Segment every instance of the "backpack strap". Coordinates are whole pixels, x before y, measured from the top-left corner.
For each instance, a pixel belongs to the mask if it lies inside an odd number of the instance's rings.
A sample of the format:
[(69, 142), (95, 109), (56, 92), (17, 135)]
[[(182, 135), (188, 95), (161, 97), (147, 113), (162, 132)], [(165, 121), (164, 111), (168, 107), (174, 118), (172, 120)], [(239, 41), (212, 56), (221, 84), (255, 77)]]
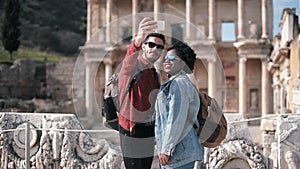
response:
[[(174, 77), (168, 85), (167, 88), (168, 93), (172, 82), (177, 78), (184, 78), (190, 81), (193, 86), (194, 86), (198, 93), (198, 91), (196, 87), (190, 80), (188, 77), (181, 75), (177, 75), (179, 76)], [(196, 124), (195, 122), (193, 125), (193, 127), (197, 132), (198, 134), (198, 128), (199, 128)], [(200, 100), (200, 106), (201, 104), (201, 98), (199, 98)], [(198, 118), (197, 119), (198, 121)]]
[(143, 69), (143, 65), (139, 59), (138, 61), (138, 65), (134, 73), (134, 76), (131, 77), (129, 85), (123, 98), (122, 97), (122, 102), (120, 104), (120, 109), (121, 107), (122, 106), (127, 95), (130, 94), (131, 91), (134, 85), (137, 84), (137, 83), (140, 79), (142, 76), (144, 67)]
[(131, 90), (136, 83), (137, 85), (137, 83), (140, 79), (142, 76), (143, 70), (140, 71), (134, 76), (133, 77), (129, 84), (128, 88), (128, 92), (129, 94)]
[(178, 75), (176, 76), (170, 80), (169, 84), (167, 86), (167, 90), (169, 93), (170, 87), (172, 83), (176, 78), (181, 78), (179, 77), (184, 78), (185, 78), (189, 80), (186, 76), (180, 75)]

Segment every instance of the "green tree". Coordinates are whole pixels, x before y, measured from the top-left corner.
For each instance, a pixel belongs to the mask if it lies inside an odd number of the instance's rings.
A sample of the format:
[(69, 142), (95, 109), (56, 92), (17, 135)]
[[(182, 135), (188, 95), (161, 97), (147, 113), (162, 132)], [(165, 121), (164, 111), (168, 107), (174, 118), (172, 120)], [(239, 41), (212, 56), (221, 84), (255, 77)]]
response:
[(2, 27), (2, 40), (4, 48), (10, 53), (10, 58), (12, 61), (12, 52), (18, 50), (20, 43), (19, 36), (20, 38), (20, 23), (19, 19), (20, 9), (20, 4), (19, 0), (4, 0), (4, 5), (3, 9), (4, 11)]

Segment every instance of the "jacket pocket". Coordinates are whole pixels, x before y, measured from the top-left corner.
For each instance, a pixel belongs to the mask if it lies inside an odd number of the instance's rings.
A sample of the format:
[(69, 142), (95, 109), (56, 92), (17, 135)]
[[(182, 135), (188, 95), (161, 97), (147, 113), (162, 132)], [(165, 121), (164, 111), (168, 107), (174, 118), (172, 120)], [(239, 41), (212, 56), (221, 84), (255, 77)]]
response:
[(175, 163), (182, 160), (185, 155), (184, 154), (186, 153), (184, 144), (181, 142), (179, 143), (175, 146), (175, 149), (171, 156), (171, 162)]

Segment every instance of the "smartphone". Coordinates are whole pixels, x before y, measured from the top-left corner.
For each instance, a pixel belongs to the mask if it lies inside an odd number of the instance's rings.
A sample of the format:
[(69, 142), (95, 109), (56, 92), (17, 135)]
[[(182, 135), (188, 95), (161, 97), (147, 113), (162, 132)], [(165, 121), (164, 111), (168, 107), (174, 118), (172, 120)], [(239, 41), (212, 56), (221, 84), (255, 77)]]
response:
[(161, 20), (158, 20), (157, 23), (157, 31), (164, 31), (165, 29), (165, 21)]

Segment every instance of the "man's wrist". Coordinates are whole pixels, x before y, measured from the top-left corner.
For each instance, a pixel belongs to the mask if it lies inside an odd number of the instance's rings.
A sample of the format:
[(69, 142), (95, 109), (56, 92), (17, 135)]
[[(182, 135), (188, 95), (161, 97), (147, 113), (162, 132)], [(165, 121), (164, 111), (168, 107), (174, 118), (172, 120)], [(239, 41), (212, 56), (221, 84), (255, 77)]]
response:
[(141, 47), (143, 40), (142, 38), (137, 36), (134, 41), (135, 46), (139, 48), (140, 47)]
[(140, 50), (141, 49), (141, 45), (138, 45), (137, 41), (136, 43), (136, 39), (134, 39), (131, 44), (131, 46), (135, 48), (135, 50)]

